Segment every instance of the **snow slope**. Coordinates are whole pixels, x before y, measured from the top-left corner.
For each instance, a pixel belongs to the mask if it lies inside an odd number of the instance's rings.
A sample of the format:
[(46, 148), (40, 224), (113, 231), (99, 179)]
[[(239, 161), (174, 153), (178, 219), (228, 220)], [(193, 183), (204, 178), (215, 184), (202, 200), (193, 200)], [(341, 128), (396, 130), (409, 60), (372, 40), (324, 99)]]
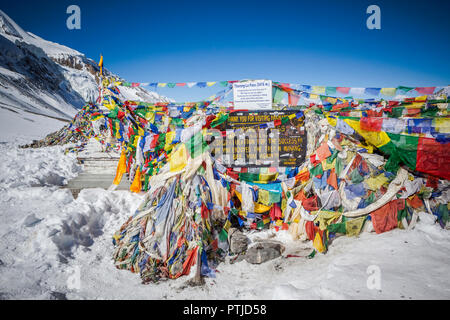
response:
[[(0, 144), (0, 239), (0, 298), (5, 299), (249, 299), (450, 299), (450, 279), (448, 275), (450, 263), (450, 231), (441, 229), (430, 215), (423, 213), (415, 229), (408, 231), (396, 229), (382, 234), (364, 233), (357, 238), (339, 237), (331, 244), (327, 255), (318, 254), (312, 259), (305, 258), (312, 250), (310, 242), (293, 241), (284, 231), (273, 234), (269, 231), (250, 234), (250, 239), (270, 238), (283, 242), (287, 247), (285, 254), (296, 254), (304, 257), (279, 258), (260, 265), (253, 265), (243, 261), (232, 264), (228, 261), (218, 266), (217, 278), (207, 278), (204, 287), (186, 287), (187, 277), (148, 285), (141, 285), (139, 275), (115, 268), (112, 259), (113, 248), (112, 235), (139, 205), (143, 196), (123, 191), (108, 191), (100, 189), (84, 189), (75, 201), (69, 190), (58, 188), (81, 171), (73, 155), (64, 156), (62, 147), (51, 147), (39, 149), (19, 149), (13, 144)], [(367, 285), (370, 268), (380, 268), (380, 289), (369, 289)]]

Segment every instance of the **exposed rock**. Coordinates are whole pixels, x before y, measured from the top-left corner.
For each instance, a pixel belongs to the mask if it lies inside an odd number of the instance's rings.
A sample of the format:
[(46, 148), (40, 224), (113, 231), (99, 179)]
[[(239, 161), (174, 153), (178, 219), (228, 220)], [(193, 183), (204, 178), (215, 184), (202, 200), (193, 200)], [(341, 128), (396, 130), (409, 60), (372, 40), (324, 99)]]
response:
[(230, 248), (230, 252), (234, 254), (238, 254), (243, 252), (247, 250), (249, 241), (248, 237), (243, 234), (242, 232), (237, 229), (233, 228), (230, 228), (229, 234), (230, 234), (229, 238)]
[(51, 292), (50, 293), (50, 299), (53, 300), (68, 300), (65, 293), (53, 291)]
[(41, 222), (44, 219), (39, 219), (34, 215), (36, 214), (31, 214), (27, 216), (24, 221), (24, 226), (27, 227), (32, 227)]
[(250, 263), (255, 264), (260, 264), (267, 261), (280, 257), (285, 248), (282, 244), (277, 242), (271, 241), (262, 241), (251, 247), (247, 251), (245, 255), (245, 260)]

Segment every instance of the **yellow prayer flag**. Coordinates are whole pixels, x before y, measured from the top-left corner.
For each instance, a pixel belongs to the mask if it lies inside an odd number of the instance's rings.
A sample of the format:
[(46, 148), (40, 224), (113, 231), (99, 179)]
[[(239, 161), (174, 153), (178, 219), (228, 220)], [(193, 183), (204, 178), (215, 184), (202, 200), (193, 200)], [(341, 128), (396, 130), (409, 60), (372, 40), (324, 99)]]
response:
[(136, 193), (140, 192), (142, 188), (141, 175), (140, 167), (138, 167), (136, 171), (136, 173), (133, 181), (130, 187), (130, 191)]
[(326, 88), (323, 86), (313, 86), (312, 89), (312, 93), (315, 94), (325, 94)]
[(329, 116), (327, 116), (327, 118), (328, 122), (331, 126), (336, 127), (337, 123), (337, 119), (336, 118), (332, 118)]
[(170, 171), (173, 172), (181, 171), (186, 165), (187, 161), (187, 157), (186, 146), (185, 144), (181, 144), (177, 151), (171, 154), (171, 156), (169, 162), (170, 167)]
[(113, 182), (114, 185), (119, 185), (121, 181), (124, 172), (125, 174), (126, 170), (126, 155), (124, 151), (122, 149), (122, 151), (118, 164), (116, 171), (116, 175)]
[(322, 239), (319, 232), (317, 232), (314, 239), (313, 244), (313, 246), (317, 251), (321, 253), (325, 251), (325, 249), (322, 242)]
[(362, 216), (364, 217), (361, 217), (349, 220), (346, 221), (346, 234), (348, 237), (355, 236), (359, 235), (360, 232), (366, 219), (366, 216)]
[(395, 96), (396, 92), (397, 89), (395, 88), (382, 88), (380, 92), (382, 94), (388, 96)]
[(386, 132), (382, 131), (378, 132), (374, 131), (370, 131), (362, 130), (360, 127), (360, 123), (358, 120), (344, 119), (345, 122), (351, 127), (367, 141), (373, 145), (378, 148), (383, 146), (387, 144), (387, 143), (391, 141), (389, 137)]
[(435, 123), (435, 127), (437, 132), (442, 133), (450, 133), (450, 118), (436, 118), (434, 119)]
[(269, 211), (271, 209), (272, 205), (270, 206), (266, 206), (262, 204), (258, 203), (255, 203), (254, 205), (254, 209), (255, 213), (263, 213)]
[(332, 104), (336, 104), (337, 100), (338, 99), (330, 97), (326, 99), (329, 101), (327, 102), (330, 102)]
[(231, 226), (231, 223), (228, 219), (224, 225), (223, 229), (225, 229), (228, 233), (228, 231)]

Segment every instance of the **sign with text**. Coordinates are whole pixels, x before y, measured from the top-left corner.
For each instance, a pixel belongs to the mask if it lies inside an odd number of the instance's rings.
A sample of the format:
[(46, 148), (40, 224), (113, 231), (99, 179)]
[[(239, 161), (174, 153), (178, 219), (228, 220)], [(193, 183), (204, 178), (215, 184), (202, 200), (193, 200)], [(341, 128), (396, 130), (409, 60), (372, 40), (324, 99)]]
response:
[[(280, 111), (262, 111), (254, 112), (250, 111), (236, 112), (231, 113), (225, 125), (227, 133), (226, 138), (223, 142), (225, 159), (229, 158), (230, 160), (224, 162), (231, 166), (243, 166), (247, 167), (272, 166), (290, 167), (299, 166), (305, 161), (307, 145), (307, 136), (304, 124), (304, 117), (291, 119), (286, 123), (270, 129), (259, 129), (259, 125), (280, 119), (299, 111), (293, 110), (282, 110)], [(241, 157), (245, 160), (242, 164), (237, 161), (241, 155), (246, 155)]]
[(233, 87), (234, 109), (260, 110), (272, 109), (272, 80), (251, 80), (247, 81), (233, 83)]

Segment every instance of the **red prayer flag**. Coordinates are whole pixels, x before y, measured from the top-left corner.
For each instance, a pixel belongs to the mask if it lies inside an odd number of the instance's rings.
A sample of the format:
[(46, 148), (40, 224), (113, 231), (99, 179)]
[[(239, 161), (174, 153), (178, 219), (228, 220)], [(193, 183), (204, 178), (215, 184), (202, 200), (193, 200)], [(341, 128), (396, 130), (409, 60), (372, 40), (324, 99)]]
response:
[(377, 131), (377, 132), (381, 131), (383, 120), (382, 118), (363, 117), (363, 118), (360, 119), (360, 126), (362, 130), (371, 131)]
[(341, 93), (344, 94), (348, 94), (350, 90), (350, 87), (337, 87), (336, 90)]
[(434, 91), (436, 87), (416, 87), (415, 89), (418, 93), (423, 94), (433, 94)]
[(329, 177), (328, 176), (327, 181), (328, 185), (332, 186), (335, 190), (338, 190), (337, 180), (337, 176), (335, 170), (335, 168), (332, 168)]
[(288, 104), (294, 106), (296, 106), (298, 103), (300, 96), (292, 93), (288, 93)]
[(422, 172), (428, 173), (434, 176), (450, 180), (450, 143), (441, 143), (431, 138), (420, 137), (418, 143), (417, 149), (416, 166), (416, 170)]

